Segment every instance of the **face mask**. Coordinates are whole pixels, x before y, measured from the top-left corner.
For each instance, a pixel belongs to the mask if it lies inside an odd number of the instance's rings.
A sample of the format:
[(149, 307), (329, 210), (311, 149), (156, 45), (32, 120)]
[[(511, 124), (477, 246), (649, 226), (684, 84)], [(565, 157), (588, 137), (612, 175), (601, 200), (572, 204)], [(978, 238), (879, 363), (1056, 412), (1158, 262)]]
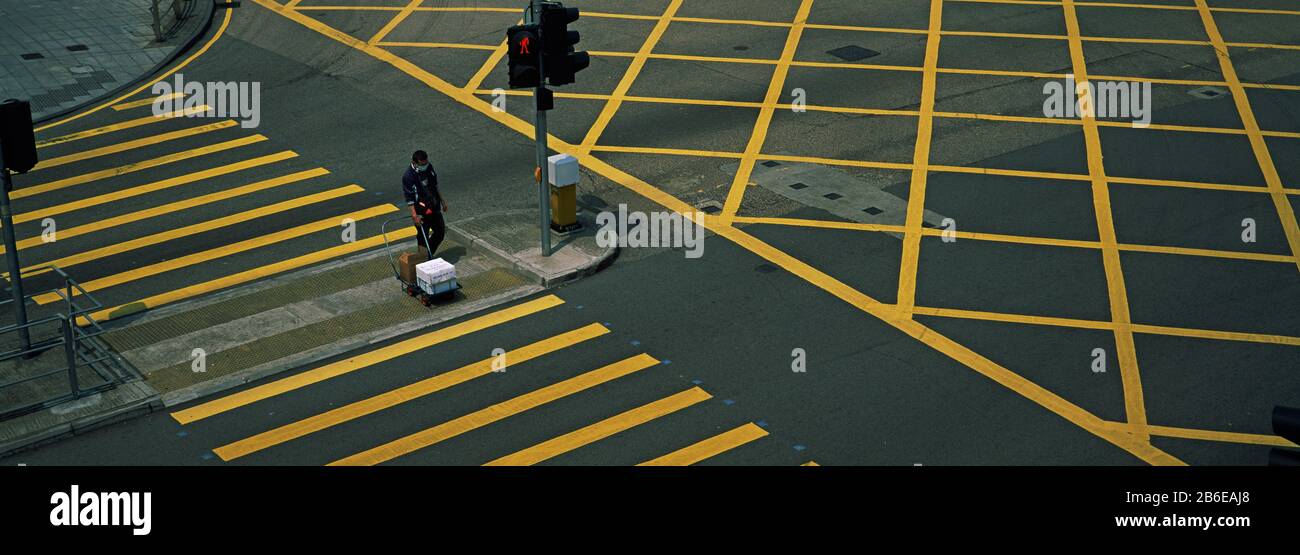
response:
[(427, 171), (429, 168), (429, 164), (426, 164), (422, 165), (416, 165), (415, 168), (417, 171), (422, 172)]

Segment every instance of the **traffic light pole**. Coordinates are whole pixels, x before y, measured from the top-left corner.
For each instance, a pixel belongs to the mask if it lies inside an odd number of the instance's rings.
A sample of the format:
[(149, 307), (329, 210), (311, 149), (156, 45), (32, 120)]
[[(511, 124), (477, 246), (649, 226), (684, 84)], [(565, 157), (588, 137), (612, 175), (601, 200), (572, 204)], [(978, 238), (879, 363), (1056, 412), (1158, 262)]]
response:
[[(544, 56), (538, 56), (538, 63), (539, 81), (534, 93), (535, 119), (535, 135), (539, 181), (538, 185), (539, 195), (541, 246), (541, 255), (548, 258), (551, 254), (549, 190), (548, 168), (547, 125), (547, 113), (542, 108), (540, 99), (541, 91), (545, 86), (545, 77)], [(541, 18), (540, 9), (535, 0), (530, 0), (530, 9), (533, 15), (533, 21), (540, 22)], [(545, 44), (545, 39), (539, 28), (539, 42)]]
[(28, 322), (25, 304), (25, 296), (23, 291), (20, 265), (18, 257), (9, 196), (9, 192), (13, 187), (9, 168), (0, 167), (0, 177), (3, 181), (3, 186), (0, 192), (0, 223), (3, 227), (3, 233), (16, 318), (21, 349), (26, 352), (30, 347), (30, 341), (29, 330), (25, 327)]

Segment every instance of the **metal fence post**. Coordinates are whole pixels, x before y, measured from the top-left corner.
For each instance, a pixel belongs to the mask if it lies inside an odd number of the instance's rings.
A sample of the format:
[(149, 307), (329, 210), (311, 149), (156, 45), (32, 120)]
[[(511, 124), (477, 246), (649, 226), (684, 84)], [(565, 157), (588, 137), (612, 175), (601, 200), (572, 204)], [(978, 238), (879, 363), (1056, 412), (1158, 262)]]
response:
[(74, 398), (80, 398), (80, 393), (76, 370), (77, 365), (73, 325), (71, 321), (71, 315), (62, 318), (62, 326), (64, 347), (67, 360), (70, 387)]

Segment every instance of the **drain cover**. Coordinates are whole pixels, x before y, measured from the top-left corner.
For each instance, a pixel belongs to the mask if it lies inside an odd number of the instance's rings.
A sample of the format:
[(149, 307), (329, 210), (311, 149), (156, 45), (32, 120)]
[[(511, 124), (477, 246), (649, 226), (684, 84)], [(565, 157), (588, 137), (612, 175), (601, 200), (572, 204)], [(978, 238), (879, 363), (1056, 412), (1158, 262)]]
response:
[(862, 210), (873, 216), (883, 213), (883, 210), (873, 206)]
[(1203, 86), (1188, 91), (1188, 94), (1197, 98), (1206, 99), (1211, 99), (1220, 97), (1229, 94), (1227, 90), (1219, 87), (1211, 86)]
[(781, 165), (778, 161), (769, 160), (769, 161), (762, 162), (762, 165), (769, 168), (774, 167)]
[(827, 51), (827, 53), (848, 62), (853, 62), (865, 59), (879, 55), (879, 52), (855, 45), (848, 45)]
[(843, 197), (841, 195), (837, 193), (829, 193), (822, 196), (830, 200), (837, 200)]

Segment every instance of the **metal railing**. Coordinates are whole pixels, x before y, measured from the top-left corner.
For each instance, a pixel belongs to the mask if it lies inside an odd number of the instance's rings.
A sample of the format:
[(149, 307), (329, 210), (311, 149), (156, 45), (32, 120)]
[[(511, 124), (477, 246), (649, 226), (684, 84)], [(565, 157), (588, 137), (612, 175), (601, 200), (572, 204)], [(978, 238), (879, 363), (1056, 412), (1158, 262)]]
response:
[[(196, 0), (151, 0), (150, 12), (152, 17), (152, 25), (156, 42), (162, 42), (170, 38), (178, 30), (182, 23), (192, 12)], [(170, 11), (172, 16), (172, 25), (164, 30), (165, 11)], [(162, 6), (165, 1), (169, 6)]]
[[(54, 293), (63, 299), (63, 311), (30, 321), (22, 325), (12, 324), (0, 328), (0, 338), (27, 331), (31, 340), (28, 346), (0, 351), (0, 364), (20, 358), (31, 359), (56, 348), (62, 348), (62, 362), (60, 366), (28, 375), (23, 375), (0, 382), (0, 397), (14, 389), (39, 380), (48, 380), (65, 373), (67, 377), (67, 390), (53, 388), (37, 397), (0, 410), (0, 420), (38, 410), (112, 388), (130, 378), (129, 374), (114, 368), (120, 364), (103, 342), (94, 339), (105, 331), (90, 314), (104, 307), (78, 283), (59, 268), (50, 265), (39, 273), (52, 272), (62, 280), (62, 286), (26, 295), (23, 302), (30, 302), (33, 297)], [(78, 374), (78, 369), (89, 369), (98, 383), (84, 383)], [(0, 309), (15, 302), (11, 297), (0, 302)], [(43, 329), (48, 337), (40, 338)], [(56, 327), (58, 333), (48, 333)], [(76, 301), (78, 295), (84, 302)]]

